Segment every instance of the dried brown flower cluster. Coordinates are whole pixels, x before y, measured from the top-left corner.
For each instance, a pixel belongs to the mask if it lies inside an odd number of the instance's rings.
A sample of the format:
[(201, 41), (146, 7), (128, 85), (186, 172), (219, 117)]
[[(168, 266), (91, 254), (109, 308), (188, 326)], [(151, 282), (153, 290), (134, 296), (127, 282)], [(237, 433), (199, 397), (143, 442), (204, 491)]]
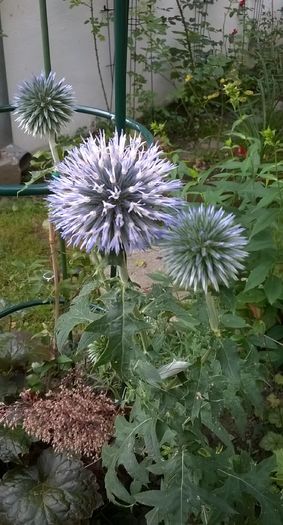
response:
[(96, 392), (79, 377), (70, 386), (67, 381), (63, 382), (56, 391), (49, 391), (43, 398), (30, 394), (30, 391), (24, 391), (21, 396), (22, 400), (8, 406), (0, 405), (0, 423), (10, 427), (14, 427), (21, 424), (28, 435), (52, 445), (55, 451), (96, 458), (100, 455), (103, 444), (107, 443), (113, 434), (114, 422), (117, 412), (117, 407), (105, 393)]

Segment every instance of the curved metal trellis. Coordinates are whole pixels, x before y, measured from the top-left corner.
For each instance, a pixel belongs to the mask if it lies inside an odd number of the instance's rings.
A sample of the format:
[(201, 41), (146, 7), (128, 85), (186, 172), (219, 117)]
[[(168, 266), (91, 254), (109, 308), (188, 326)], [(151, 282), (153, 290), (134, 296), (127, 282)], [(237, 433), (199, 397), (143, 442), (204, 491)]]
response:
[[(103, 110), (87, 106), (79, 105), (74, 110), (79, 113), (88, 114), (97, 116), (115, 121), (116, 127), (119, 133), (127, 126), (131, 129), (136, 130), (142, 134), (149, 145), (153, 142), (153, 138), (151, 134), (144, 126), (132, 119), (126, 117), (126, 87), (127, 53), (128, 20), (129, 6), (129, 0), (115, 0), (114, 5), (114, 31), (115, 53), (114, 78), (115, 108), (115, 113), (111, 113)], [(17, 185), (0, 185), (0, 196), (16, 196), (20, 197), (35, 196), (42, 196), (48, 194), (48, 186), (45, 182), (41, 184), (34, 184), (27, 186), (23, 184)], [(51, 70), (51, 64), (47, 13), (46, 0), (39, 0), (44, 65), (46, 76)], [(44, 300), (36, 299), (34, 300), (25, 302), (10, 306), (0, 311), (0, 319), (5, 317), (17, 311), (39, 305), (50, 304), (50, 299)], [(60, 243), (61, 261), (63, 279), (67, 277), (67, 268), (64, 243), (61, 239)], [(0, 113), (11, 112), (16, 108), (12, 105), (0, 106)]]

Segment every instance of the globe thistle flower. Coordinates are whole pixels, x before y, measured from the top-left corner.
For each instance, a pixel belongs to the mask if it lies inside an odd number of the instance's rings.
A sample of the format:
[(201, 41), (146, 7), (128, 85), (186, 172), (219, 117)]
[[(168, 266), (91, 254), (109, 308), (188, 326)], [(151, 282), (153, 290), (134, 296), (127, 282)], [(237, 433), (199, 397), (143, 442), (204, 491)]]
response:
[(167, 175), (175, 166), (160, 156), (160, 150), (155, 144), (147, 148), (140, 135), (129, 137), (128, 143), (126, 134), (118, 135), (117, 130), (107, 145), (104, 133), (95, 138), (89, 137), (80, 147), (74, 148), (66, 158), (57, 166), (60, 176), (52, 180), (49, 185), (51, 195), (47, 198), (49, 205), (50, 219), (69, 245), (78, 246), (88, 252), (96, 245), (101, 253), (106, 254), (113, 253), (117, 255), (122, 252), (129, 253), (136, 249), (145, 249), (162, 236), (162, 229), (171, 219), (173, 210), (182, 203), (181, 199), (167, 196), (168, 192), (180, 188), (180, 181), (167, 180)]
[(60, 132), (61, 127), (68, 122), (73, 111), (74, 98), (71, 86), (64, 84), (64, 79), (57, 81), (55, 79), (55, 73), (51, 72), (47, 77), (43, 72), (39, 76), (35, 76), (29, 81), (25, 81), (19, 86), (17, 94), (14, 99), (14, 103), (16, 107), (15, 113), (17, 117), (16, 121), (21, 129), (25, 132), (33, 136), (38, 135), (42, 136), (47, 135), (53, 135)]
[(181, 212), (174, 225), (164, 240), (164, 262), (173, 281), (181, 287), (187, 289), (191, 288), (195, 290), (202, 289), (206, 294), (209, 287), (219, 290), (219, 285), (223, 284), (228, 287), (231, 280), (237, 280), (238, 272), (244, 268), (242, 262), (248, 255), (244, 248), (248, 241), (242, 234), (244, 229), (235, 223), (235, 217), (232, 213), (226, 214), (222, 209), (216, 210), (214, 206), (205, 207), (202, 203), (199, 207), (191, 207)]

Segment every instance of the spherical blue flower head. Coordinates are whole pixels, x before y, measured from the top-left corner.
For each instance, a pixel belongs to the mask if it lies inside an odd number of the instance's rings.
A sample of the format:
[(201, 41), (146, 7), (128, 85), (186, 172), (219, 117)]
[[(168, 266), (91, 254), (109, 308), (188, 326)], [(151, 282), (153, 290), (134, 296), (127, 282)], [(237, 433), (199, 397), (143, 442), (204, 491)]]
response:
[(117, 131), (107, 144), (103, 132), (97, 138), (89, 137), (80, 147), (74, 148), (57, 168), (61, 176), (50, 181), (49, 188), (52, 194), (48, 197), (50, 218), (68, 244), (84, 249), (89, 253), (95, 245), (104, 254), (125, 252), (130, 253), (136, 249), (143, 250), (151, 246), (153, 242), (161, 237), (165, 226), (169, 224), (176, 208), (181, 206), (183, 200), (168, 196), (169, 192), (179, 189), (181, 185), (180, 181), (167, 179), (167, 175), (175, 166), (162, 157), (158, 146), (154, 145), (147, 148), (140, 135), (127, 138), (123, 133), (119, 136)]
[(16, 107), (15, 113), (17, 117), (16, 121), (25, 132), (34, 136), (37, 135), (43, 136), (49, 134), (53, 135), (60, 132), (62, 126), (68, 122), (73, 112), (74, 97), (71, 85), (64, 84), (64, 79), (57, 81), (55, 79), (55, 73), (51, 72), (47, 77), (43, 72), (39, 76), (35, 76), (29, 81), (25, 81), (19, 86), (17, 94), (14, 99), (14, 103)]
[(201, 289), (206, 293), (209, 287), (219, 290), (219, 285), (223, 284), (228, 287), (230, 281), (238, 279), (238, 271), (244, 269), (242, 262), (248, 255), (244, 248), (248, 242), (246, 237), (242, 234), (244, 229), (235, 223), (235, 215), (227, 214), (221, 209), (216, 210), (213, 205), (206, 207), (202, 205), (195, 207), (191, 207), (181, 212), (163, 242), (164, 261), (170, 275), (175, 283), (186, 290), (193, 287), (194, 291)]

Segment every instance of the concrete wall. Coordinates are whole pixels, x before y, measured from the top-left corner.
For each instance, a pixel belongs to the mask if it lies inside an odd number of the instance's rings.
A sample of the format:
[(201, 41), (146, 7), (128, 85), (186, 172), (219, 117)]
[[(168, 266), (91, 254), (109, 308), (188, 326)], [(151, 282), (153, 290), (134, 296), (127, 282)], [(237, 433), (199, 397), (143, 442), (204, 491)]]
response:
[[(97, 70), (92, 39), (89, 25), (84, 23), (89, 16), (87, 7), (81, 6), (69, 9), (69, 0), (47, 0), (51, 52), (52, 68), (57, 74), (58, 78), (65, 77), (66, 81), (73, 85), (76, 97), (78, 103), (106, 109)], [(39, 4), (37, 0), (2, 0), (0, 4), (2, 23), (4, 32), (8, 35), (4, 42), (9, 97), (11, 102), (19, 83), (25, 79), (29, 79), (32, 73), (37, 74), (43, 69), (39, 10)], [(108, 98), (111, 99), (112, 82), (108, 43), (106, 34), (106, 40), (98, 44), (102, 70)], [(13, 139), (15, 143), (31, 151), (43, 143), (38, 140), (28, 136), (19, 130), (12, 117)], [(217, 28), (222, 28), (228, 0), (218, 0), (209, 8), (211, 24)], [(72, 133), (79, 127), (84, 125), (89, 126), (93, 118), (76, 114), (71, 125), (65, 129), (66, 133)], [(161, 99), (170, 88), (170, 84), (157, 77), (154, 82), (154, 91), (159, 92)], [(237, 17), (226, 18), (225, 33), (231, 32), (237, 23)], [(176, 5), (173, 0), (159, 0), (160, 7), (166, 9)], [(106, 0), (95, 0), (95, 6), (98, 15), (106, 3)], [(275, 9), (281, 7), (282, 0), (274, 0)], [(109, 7), (113, 7), (113, 0), (109, 0)], [(252, 6), (255, 0), (247, 0)], [(172, 41), (173, 35), (168, 35), (168, 39)], [(113, 39), (111, 41), (113, 51)]]

